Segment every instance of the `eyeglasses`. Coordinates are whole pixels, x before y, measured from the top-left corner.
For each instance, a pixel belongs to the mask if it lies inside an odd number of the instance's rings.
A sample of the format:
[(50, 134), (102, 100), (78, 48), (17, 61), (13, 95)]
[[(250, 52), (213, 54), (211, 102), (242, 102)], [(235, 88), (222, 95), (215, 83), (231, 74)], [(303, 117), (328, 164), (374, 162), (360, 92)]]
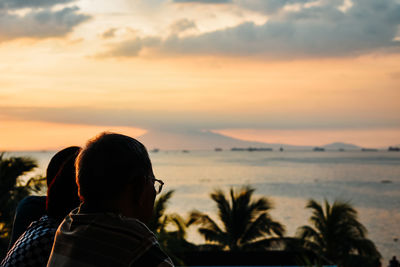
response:
[(159, 194), (162, 190), (164, 183), (163, 181), (155, 178), (153, 178), (154, 187), (157, 195), (158, 194)]

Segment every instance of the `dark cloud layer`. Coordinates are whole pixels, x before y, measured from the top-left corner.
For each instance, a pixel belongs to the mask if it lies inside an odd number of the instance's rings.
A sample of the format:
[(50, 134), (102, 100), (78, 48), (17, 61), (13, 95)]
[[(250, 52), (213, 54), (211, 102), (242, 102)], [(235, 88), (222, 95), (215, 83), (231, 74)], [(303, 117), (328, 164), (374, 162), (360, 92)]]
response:
[(58, 11), (52, 11), (47, 9), (39, 11), (33, 11), (22, 17), (15, 15), (6, 13), (0, 14), (0, 41), (26, 37), (31, 38), (38, 38), (57, 37), (62, 36), (72, 31), (74, 27), (89, 19), (90, 17), (86, 15), (76, 13), (79, 9), (76, 7), (69, 7)]
[(175, 3), (197, 3), (210, 4), (214, 4), (229, 3), (233, 1), (231, 0), (174, 0)]
[[(338, 8), (344, 1), (326, 1), (321, 5), (304, 8), (298, 11), (288, 12), (280, 16), (271, 16), (270, 20), (262, 25), (257, 25), (251, 22), (247, 22), (237, 26), (195, 36), (181, 38), (177, 35), (172, 35), (165, 39), (151, 37), (152, 42), (148, 43), (145, 39), (138, 38), (120, 44), (107, 54), (111, 56), (137, 56), (144, 47), (152, 47), (167, 54), (202, 54), (240, 56), (263, 56), (267, 58), (325, 57), (350, 56), (381, 50), (399, 51), (400, 42), (393, 40), (397, 33), (400, 22), (400, 4), (393, 0), (380, 1), (372, 0), (353, 0), (353, 6), (345, 12), (341, 12)], [(295, 1), (265, 1), (269, 5), (274, 4), (278, 8), (278, 2), (290, 3)], [(124, 53), (128, 46), (136, 47), (135, 53)], [(259, 1), (251, 1), (255, 3), (262, 3)], [(271, 7), (266, 7), (269, 13)], [(299, 0), (295, 2), (308, 2)]]
[[(57, 37), (63, 36), (72, 31), (76, 26), (89, 19), (89, 15), (79, 13), (79, 8), (75, 6), (73, 7), (65, 7), (57, 10), (53, 10), (52, 7), (56, 5), (69, 3), (75, 0), (32, 0), (28, 1), (24, 0), (0, 0), (0, 42), (20, 38), (34, 38), (38, 39), (42, 38)], [(18, 15), (11, 11), (13, 11), (30, 7), (30, 10), (24, 15)]]
[[(277, 11), (285, 6), (289, 4), (296, 4), (300, 3), (301, 4), (316, 1), (314, 0), (175, 0), (172, 2), (177, 3), (210, 4), (235, 4), (246, 9), (253, 10), (259, 12), (270, 14)], [(333, 2), (338, 2), (342, 0), (330, 0)]]
[[(313, 2), (316, 0), (234, 0), (235, 3), (243, 8), (252, 10), (263, 13), (270, 14), (276, 12), (281, 9), (287, 5), (292, 4), (303, 4), (311, 2)], [(330, 0), (331, 3), (337, 3), (340, 1), (341, 3), (344, 1), (339, 0)]]
[(70, 3), (75, 1), (77, 0), (0, 0), (0, 9), (11, 10), (25, 8), (44, 8), (53, 6), (59, 4), (63, 4)]
[(296, 113), (288, 114), (283, 111), (279, 112), (260, 113), (260, 112), (247, 113), (231, 111), (232, 112), (190, 111), (170, 111), (160, 110), (146, 111), (123, 109), (99, 109), (83, 107), (48, 108), (26, 107), (0, 107), (0, 114), (5, 118), (63, 123), (96, 125), (111, 126), (126, 126), (139, 127), (147, 129), (153, 129), (166, 130), (170, 132), (175, 130), (179, 132), (187, 130), (217, 129), (236, 128), (283, 129), (338, 129), (391, 128), (400, 126), (400, 117), (397, 113), (390, 116), (384, 114), (356, 114), (349, 116), (331, 115), (314, 113), (301, 115)]

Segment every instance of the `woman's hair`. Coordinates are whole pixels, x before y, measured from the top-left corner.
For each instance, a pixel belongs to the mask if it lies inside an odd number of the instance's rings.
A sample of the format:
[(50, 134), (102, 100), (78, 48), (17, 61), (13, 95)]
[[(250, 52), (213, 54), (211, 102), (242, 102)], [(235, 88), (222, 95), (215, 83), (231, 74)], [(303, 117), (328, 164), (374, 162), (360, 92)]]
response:
[[(51, 169), (50, 174), (55, 174), (48, 186), (46, 205), (47, 215), (58, 218), (63, 218), (73, 209), (79, 205), (78, 188), (77, 189), (75, 170), (75, 160), (80, 151), (80, 147), (73, 146), (64, 149), (57, 153), (50, 162), (49, 166), (53, 163), (53, 167)], [(53, 168), (55, 163), (57, 163), (58, 169)], [(49, 168), (48, 169), (47, 174), (49, 175)]]
[(53, 180), (56, 176), (65, 162), (69, 158), (73, 155), (78, 151), (79, 153), (80, 147), (74, 146), (70, 146), (57, 152), (51, 159), (49, 163), (47, 168), (46, 173), (47, 186), (49, 187)]

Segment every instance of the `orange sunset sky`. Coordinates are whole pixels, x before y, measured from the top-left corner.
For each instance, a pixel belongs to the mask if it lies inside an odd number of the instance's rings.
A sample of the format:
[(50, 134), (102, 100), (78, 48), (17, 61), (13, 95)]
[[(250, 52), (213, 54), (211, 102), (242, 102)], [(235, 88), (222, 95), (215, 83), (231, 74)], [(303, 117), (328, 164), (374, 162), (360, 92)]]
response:
[(394, 0), (279, 0), (118, 0), (114, 1), (64, 0), (40, 0), (24, 1), (2, 0), (0, 6), (0, 151), (55, 149), (68, 145), (82, 145), (85, 140), (104, 130), (117, 131), (136, 137), (157, 131), (157, 144), (163, 149), (176, 136), (192, 136), (205, 131), (245, 140), (296, 145), (322, 145), (334, 142), (344, 142), (366, 147), (384, 147), (400, 144), (400, 1)]

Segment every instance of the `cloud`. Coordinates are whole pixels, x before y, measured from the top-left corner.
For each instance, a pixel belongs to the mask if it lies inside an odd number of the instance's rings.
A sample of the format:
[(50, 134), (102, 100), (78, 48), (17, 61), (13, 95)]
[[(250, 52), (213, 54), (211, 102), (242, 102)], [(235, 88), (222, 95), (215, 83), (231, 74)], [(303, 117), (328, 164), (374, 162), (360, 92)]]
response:
[(185, 19), (178, 20), (171, 24), (170, 27), (171, 31), (173, 34), (177, 34), (185, 31), (191, 29), (195, 29), (197, 28), (196, 24), (193, 20)]
[[(287, 5), (294, 4), (303, 4), (312, 2), (316, 2), (316, 0), (173, 0), (174, 4), (175, 3), (210, 4), (234, 4), (249, 10), (253, 10), (259, 12), (270, 14), (277, 11), (281, 9)], [(332, 2), (337, 2), (342, 0), (332, 0)]]
[[(270, 14), (276, 12), (286, 6), (292, 4), (303, 4), (313, 2), (315, 2), (315, 0), (234, 0), (235, 3), (240, 6), (246, 9), (252, 10), (263, 13)], [(331, 0), (331, 2), (338, 2), (338, 0)]]
[(230, 3), (233, 1), (231, 0), (174, 0), (175, 3), (192, 3), (209, 4), (217, 4)]
[(87, 15), (76, 13), (80, 9), (76, 7), (67, 7), (57, 11), (46, 9), (38, 11), (32, 11), (23, 16), (7, 13), (0, 13), (0, 41), (10, 40), (17, 38), (37, 38), (60, 37), (72, 31), (74, 27), (91, 18)]
[(262, 113), (257, 111), (245, 113), (241, 111), (222, 112), (204, 111), (173, 111), (157, 110), (147, 111), (131, 109), (115, 109), (80, 107), (49, 108), (29, 107), (0, 107), (0, 114), (5, 118), (39, 121), (62, 123), (95, 125), (112, 126), (123, 126), (138, 127), (149, 130), (162, 130), (182, 132), (183, 131), (237, 128), (258, 129), (355, 129), (378, 128), (398, 128), (400, 124), (400, 116), (397, 114), (379, 114), (375, 113), (346, 115), (311, 113), (313, 114), (301, 114), (295, 113), (289, 114), (284, 111), (276, 112)]
[(65, 4), (70, 3), (75, 1), (77, 0), (0, 0), (0, 9), (11, 10), (26, 8), (45, 8), (53, 6), (59, 4)]
[[(181, 37), (176, 34), (163, 39), (153, 35), (150, 47), (166, 54), (191, 54), (241, 56), (261, 56), (267, 58), (274, 58), (325, 57), (355, 56), (375, 51), (388, 50), (399, 52), (400, 42), (394, 40), (400, 23), (400, 4), (393, 0), (380, 1), (372, 0), (354, 0), (353, 5), (344, 12), (340, 10), (344, 1), (323, 1), (319, 4), (303, 7), (298, 10), (288, 11), (276, 16), (272, 16), (264, 25), (257, 25), (251, 22), (246, 22), (237, 26), (197, 35)], [(118, 44), (110, 55), (117, 54), (121, 56), (138, 56), (141, 50), (147, 47), (144, 39), (139, 39)], [(124, 50), (128, 51), (129, 43), (135, 47), (135, 53), (123, 53)], [(269, 5), (273, 4), (276, 9), (279, 1), (266, 1)], [(296, 1), (285, 0), (281, 2), (292, 3)], [(250, 2), (261, 4), (260, 0)], [(295, 2), (308, 2), (299, 0)]]
[(115, 33), (117, 32), (118, 28), (110, 28), (101, 35), (103, 39), (106, 39), (115, 37)]
[(143, 38), (136, 37), (136, 38), (119, 43), (113, 47), (113, 48), (108, 51), (104, 53), (100, 53), (96, 55), (97, 58), (108, 57), (134, 57), (138, 56), (142, 49), (150, 47), (155, 47), (159, 46), (161, 42), (160, 38), (153, 37)]
[[(134, 57), (139, 56), (140, 52), (145, 48), (158, 48), (163, 45), (163, 40), (158, 37), (147, 37), (143, 38), (135, 37), (116, 44), (112, 46), (112, 48), (104, 53), (100, 53), (95, 56), (98, 57)], [(170, 25), (171, 36), (178, 36), (179, 34), (191, 29), (197, 29), (196, 23), (193, 21), (185, 18), (176, 21)], [(109, 38), (115, 34), (116, 29), (112, 28), (102, 34), (103, 38)], [(133, 35), (136, 36), (136, 32), (132, 32)]]
[[(74, 0), (0, 0), (0, 42), (20, 38), (33, 38), (38, 39), (42, 38), (57, 37), (63, 36), (70, 32), (78, 25), (89, 19), (89, 15), (79, 13), (79, 8), (75, 6), (69, 7), (61, 6), (56, 10), (52, 8), (58, 5), (64, 5), (76, 1)], [(24, 10), (23, 15), (17, 11)]]

